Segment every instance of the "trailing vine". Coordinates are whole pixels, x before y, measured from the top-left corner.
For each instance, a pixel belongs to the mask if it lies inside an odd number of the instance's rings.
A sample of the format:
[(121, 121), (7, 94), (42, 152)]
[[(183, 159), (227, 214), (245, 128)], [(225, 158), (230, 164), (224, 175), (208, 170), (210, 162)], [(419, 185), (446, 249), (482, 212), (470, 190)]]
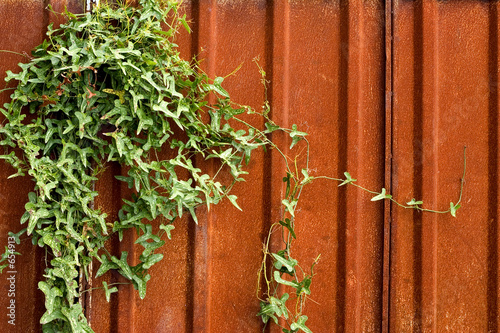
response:
[[(466, 170), (466, 147), (464, 147), (464, 156), (463, 173), (461, 178), (459, 196), (456, 203), (450, 202), (449, 208), (445, 210), (436, 210), (423, 207), (423, 201), (412, 199), (404, 204), (397, 201), (383, 187), (380, 192), (368, 189), (356, 183), (357, 179), (353, 178), (348, 172), (344, 172), (345, 178), (337, 178), (325, 176), (315, 176), (309, 175), (308, 170), (309, 152), (306, 157), (306, 168), (298, 168), (295, 162), (295, 168), (291, 168), (286, 162), (286, 175), (283, 179), (286, 188), (285, 197), (282, 202), (283, 206), (283, 218), (272, 225), (263, 248), (264, 255), (258, 275), (259, 285), (257, 289), (257, 296), (260, 300), (261, 309), (258, 314), (266, 324), (271, 320), (282, 328), (283, 333), (305, 332), (309, 333), (313, 332), (306, 325), (308, 317), (303, 313), (306, 301), (311, 293), (310, 288), (314, 274), (314, 267), (319, 261), (321, 255), (317, 256), (308, 270), (302, 268), (292, 254), (292, 243), (297, 238), (295, 230), (295, 211), (302, 191), (305, 186), (315, 180), (331, 180), (339, 183), (338, 187), (346, 185), (355, 187), (372, 195), (371, 201), (389, 200), (401, 208), (439, 214), (450, 214), (455, 218), (457, 211), (461, 206)], [(273, 233), (280, 233), (283, 246), (280, 250), (272, 252), (270, 244)], [(296, 305), (290, 310), (288, 304), (293, 299)], [(260, 287), (260, 281), (264, 281), (264, 291)], [(309, 146), (307, 139), (302, 140)]]
[[(20, 222), (27, 227), (16, 233), (9, 233), (19, 245), (22, 234), (30, 236), (34, 244), (46, 249), (49, 263), (38, 286), (45, 295), (45, 312), (40, 321), (45, 332), (92, 332), (78, 300), (83, 292), (77, 280), (81, 270), (87, 280), (92, 278), (89, 267), (94, 259), (99, 263), (96, 278), (113, 269), (133, 284), (141, 298), (145, 297), (150, 268), (164, 257), (159, 250), (171, 236), (175, 220), (187, 213), (197, 222), (196, 209), (217, 204), (226, 197), (238, 210), (237, 197), (230, 192), (234, 184), (243, 180), (254, 149), (269, 147), (281, 154), (286, 162), (285, 193), (283, 200), (283, 218), (272, 226), (264, 245), (264, 254), (259, 277), (266, 289), (256, 291), (262, 305), (259, 315), (265, 324), (271, 321), (282, 326), (284, 332), (312, 332), (306, 325), (307, 316), (303, 314), (303, 306), (310, 290), (315, 262), (309, 270), (303, 270), (292, 256), (291, 246), (295, 237), (295, 209), (304, 186), (316, 179), (327, 178), (356, 186), (376, 195), (372, 200), (393, 199), (383, 188), (380, 193), (361, 188), (346, 171), (344, 179), (309, 176), (307, 165), (303, 168), (289, 166), (288, 158), (270, 139), (269, 134), (278, 131), (290, 136), (291, 148), (307, 136), (294, 125), (289, 129), (282, 128), (269, 119), (269, 104), (265, 102), (262, 113), (264, 128), (256, 128), (238, 116), (258, 113), (249, 107), (235, 104), (222, 86), (223, 78), (209, 78), (192, 62), (181, 59), (174, 37), (182, 27), (189, 30), (185, 17), (179, 14), (179, 2), (168, 0), (140, 0), (137, 7), (127, 5), (125, 1), (114, 4), (102, 4), (86, 14), (65, 13), (67, 21), (58, 28), (48, 26), (47, 39), (34, 50), (27, 63), (21, 63), (19, 73), (8, 72), (6, 81), (17, 86), (12, 88), (11, 101), (0, 109), (6, 120), (0, 125), (0, 144), (6, 151), (1, 157), (16, 170), (12, 177), (29, 175), (34, 180), (34, 191), (30, 193)], [(109, 162), (119, 163), (127, 169), (127, 176), (115, 175), (117, 179), (127, 184), (132, 192), (131, 198), (122, 198), (123, 204), (115, 221), (93, 203), (98, 194), (94, 185)], [(131, 266), (126, 250), (118, 257), (109, 253), (103, 245), (116, 233), (121, 241), (127, 229), (136, 229), (138, 251), (142, 250), (138, 264)], [(204, 171), (192, 163), (195, 157), (216, 161), (221, 168), (214, 175)], [(281, 233), (284, 247), (274, 252), (270, 249), (270, 238), (277, 230)], [(288, 309), (286, 288), (294, 289), (296, 304), (294, 312)], [(117, 288), (104, 282), (102, 287), (108, 301)], [(421, 201), (413, 200), (402, 206), (424, 211)], [(174, 157), (162, 160), (160, 151), (168, 149)], [(455, 216), (460, 200), (446, 211)], [(220, 173), (231, 174), (230, 182), (221, 181)], [(158, 230), (153, 230), (151, 220), (161, 220)], [(216, 97), (214, 105), (207, 102), (209, 94)], [(4, 263), (9, 253), (7, 248), (0, 261)], [(174, 130), (182, 130), (183, 136), (174, 136)]]

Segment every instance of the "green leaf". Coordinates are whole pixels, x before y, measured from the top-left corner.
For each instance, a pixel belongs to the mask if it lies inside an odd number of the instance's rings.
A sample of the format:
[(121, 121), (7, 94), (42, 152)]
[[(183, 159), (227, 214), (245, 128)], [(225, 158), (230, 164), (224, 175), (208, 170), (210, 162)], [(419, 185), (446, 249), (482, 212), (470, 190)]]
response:
[(196, 215), (195, 210), (193, 207), (189, 207), (188, 209), (192, 218), (193, 218), (193, 221), (197, 224), (198, 224), (198, 220)]
[(159, 86), (154, 80), (152, 76), (153, 74), (152, 72), (148, 72), (145, 74), (141, 75), (141, 79), (142, 78), (145, 80), (153, 87), (159, 92), (162, 93), (160, 92), (167, 89)]
[(450, 202), (450, 214), (454, 217), (456, 217), (456, 211), (461, 207), (460, 204), (457, 203), (456, 205), (452, 202)]
[(237, 196), (235, 195), (228, 195), (227, 197), (233, 205), (234, 206), (239, 210), (242, 211), (242, 210), (239, 206), (236, 201), (237, 200)]
[(158, 239), (157, 241), (150, 242), (144, 241), (140, 243), (144, 248), (144, 250), (142, 254), (142, 256), (148, 256), (152, 253), (157, 249), (164, 245), (166, 243), (163, 241)]
[(71, 308), (63, 307), (61, 309), (62, 314), (67, 318), (70, 324), (71, 328), (73, 332), (92, 332), (88, 326), (87, 322), (83, 314), (83, 310), (80, 304), (77, 303), (71, 306)]
[(274, 304), (264, 303), (266, 302), (260, 302), (261, 309), (257, 314), (257, 316), (261, 316), (261, 318), (264, 324), (268, 324), (266, 323), (271, 319), (273, 320), (275, 324), (278, 324), (278, 320), (275, 314), (277, 312), (275, 311), (280, 311), (278, 306)]
[(115, 175), (115, 177), (116, 179), (127, 183), (129, 189), (133, 188), (134, 184), (134, 179), (132, 177), (128, 177), (119, 175)]
[(264, 323), (267, 323), (270, 318), (278, 325), (278, 318), (283, 316), (286, 320), (289, 317), (288, 310), (286, 306), (286, 302), (289, 297), (289, 293), (284, 293), (281, 298), (269, 297), (268, 302), (260, 302), (261, 309), (257, 315), (260, 316)]
[(281, 284), (293, 287), (294, 288), (298, 288), (299, 285), (294, 281), (288, 281), (281, 278), (280, 273), (279, 271), (274, 271), (274, 277), (275, 281)]
[(159, 228), (162, 230), (164, 230), (166, 232), (168, 239), (171, 239), (171, 230), (175, 229), (175, 227), (171, 224), (165, 225), (161, 224)]
[(151, 267), (156, 263), (162, 260), (163, 258), (163, 254), (154, 254), (147, 256), (143, 262), (142, 268), (143, 267), (144, 269), (148, 269)]
[(275, 131), (280, 129), (280, 127), (279, 126), (275, 124), (270, 122), (266, 122), (265, 124), (266, 130), (265, 129), (264, 133), (271, 133)]
[(224, 79), (225, 78), (219, 77), (218, 77), (214, 79), (214, 84), (209, 86), (213, 89), (213, 90), (219, 94), (224, 97), (229, 98), (229, 96), (228, 92), (224, 89), (223, 89), (221, 85)]
[(118, 291), (117, 287), (113, 287), (110, 289), (108, 289), (108, 285), (107, 282), (103, 281), (103, 285), (105, 293), (105, 296), (108, 303), (110, 302), (110, 297), (112, 293), (118, 292)]
[(111, 256), (111, 261), (116, 264), (119, 268), (119, 273), (123, 276), (130, 280), (132, 280), (134, 275), (127, 261), (128, 252), (126, 251), (122, 251), (120, 259), (116, 258), (115, 256)]
[(109, 261), (107, 256), (103, 254), (100, 259), (101, 263), (101, 264), (96, 274), (96, 278), (101, 276), (105, 274), (108, 270), (113, 269), (118, 269), (119, 267), (117, 264), (111, 261)]
[(47, 282), (41, 281), (38, 283), (38, 287), (45, 295), (45, 307), (48, 314), (51, 314), (54, 310), (56, 306), (57, 302), (58, 304), (57, 298), (62, 297), (63, 295), (60, 289), (56, 287), (51, 287)]
[(299, 262), (295, 259), (289, 258), (291, 259), (287, 259), (280, 255), (275, 253), (272, 253), (272, 255), (275, 259), (276, 261), (274, 265), (276, 269), (281, 270), (283, 266), (287, 269), (287, 273), (291, 275), (293, 275), (295, 271), (295, 267), (298, 263)]
[(344, 185), (352, 183), (352, 182), (357, 181), (357, 179), (352, 178), (350, 174), (348, 172), (344, 172), (344, 174), (346, 178), (342, 183), (338, 185), (339, 187)]
[(186, 20), (186, 15), (185, 13), (181, 19), (180, 17), (180, 21), (188, 33), (191, 33), (191, 29), (188, 24)]
[(300, 183), (302, 185), (304, 185), (309, 183), (315, 178), (310, 176), (309, 175), (307, 169), (301, 169), (301, 172), (304, 178), (303, 179)]
[(413, 197), (409, 202), (405, 203), (410, 206), (415, 206), (422, 205), (423, 203), (423, 201), (416, 201), (415, 197), (414, 199)]
[(391, 199), (392, 197), (391, 195), (387, 194), (386, 193), (386, 189), (384, 188), (383, 187), (381, 193), (377, 195), (372, 198), (371, 197), (371, 201), (377, 201), (387, 199)]
[(125, 151), (125, 144), (123, 139), (121, 135), (114, 133), (113, 132), (112, 136), (115, 140), (117, 150), (120, 157), (122, 157)]
[(312, 333), (312, 331), (307, 327), (306, 327), (305, 323), (308, 319), (308, 317), (304, 315), (301, 315), (297, 320), (297, 321), (291, 324), (290, 327), (293, 330), (300, 330), (306, 333)]
[(296, 206), (298, 202), (297, 200), (292, 200), (292, 202), (286, 199), (284, 199), (283, 198), (282, 203), (286, 208), (286, 212), (287, 210), (294, 218), (295, 216), (294, 211)]
[(51, 215), (47, 209), (43, 208), (36, 210), (32, 210), (29, 212), (30, 214), (29, 222), (27, 230), (27, 234), (30, 235), (33, 231), (36, 226), (39, 219), (47, 218)]
[(311, 294), (310, 286), (312, 282), (311, 277), (312, 276), (308, 276), (302, 280), (298, 285), (296, 293), (297, 293), (297, 297), (298, 296), (302, 293), (309, 295)]
[(28, 194), (28, 198), (30, 203), (37, 203), (37, 197), (36, 193), (32, 192), (29, 192)]
[(75, 114), (76, 118), (77, 117), (79, 125), (79, 133), (80, 139), (82, 139), (84, 135), (85, 129), (85, 125), (91, 122), (92, 120), (92, 118), (90, 116), (79, 111), (78, 110)]
[(308, 134), (297, 130), (297, 125), (295, 124), (293, 124), (290, 132), (289, 135), (292, 139), (292, 144), (290, 145), (290, 149), (291, 149), (301, 140)]
[(58, 319), (60, 320), (67, 321), (67, 319), (59, 309), (57, 309), (51, 312), (47, 311), (46, 311), (40, 320), (40, 324), (45, 325), (53, 321)]
[(16, 244), (20, 245), (20, 236), (21, 236), (28, 230), (25, 228), (16, 233), (10, 232), (8, 233), (9, 237), (13, 237), (15, 240)]
[(144, 299), (146, 295), (146, 285), (147, 281), (151, 278), (149, 274), (146, 274), (145, 276), (141, 278), (137, 276), (134, 276), (133, 279), (134, 287), (139, 291), (139, 295), (141, 299)]
[(281, 225), (287, 228), (294, 239), (296, 239), (296, 235), (293, 228), (291, 224), (291, 220), (287, 218), (286, 217), (285, 221), (279, 221), (280, 225)]

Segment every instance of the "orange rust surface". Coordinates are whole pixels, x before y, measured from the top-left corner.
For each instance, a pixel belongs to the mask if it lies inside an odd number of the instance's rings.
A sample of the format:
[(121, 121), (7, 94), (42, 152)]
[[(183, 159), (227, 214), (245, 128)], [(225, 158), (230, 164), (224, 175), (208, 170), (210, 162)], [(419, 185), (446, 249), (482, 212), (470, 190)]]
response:
[(396, 1), (394, 6), (393, 85), (393, 184), (396, 198), (420, 197), (429, 207), (447, 209), (450, 201), (457, 202), (462, 170), (462, 148), (467, 145), (468, 160), (466, 182), (462, 200), (464, 206), (456, 217), (416, 213), (393, 209), (392, 236), (390, 326), (392, 332), (498, 332), (498, 93), (498, 2), (465, 1), (460, 2), (423, 1)]

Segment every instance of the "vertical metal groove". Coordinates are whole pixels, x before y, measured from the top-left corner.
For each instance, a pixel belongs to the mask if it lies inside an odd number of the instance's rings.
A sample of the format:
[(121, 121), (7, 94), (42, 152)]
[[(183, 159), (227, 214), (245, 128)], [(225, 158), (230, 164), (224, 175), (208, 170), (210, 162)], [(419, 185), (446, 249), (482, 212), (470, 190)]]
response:
[[(349, 55), (349, 1), (344, 0), (339, 3), (339, 32), (340, 36), (339, 59), (339, 80), (338, 85), (339, 89), (338, 114), (338, 135), (337, 158), (337, 170), (342, 172), (347, 170), (347, 149), (348, 103), (348, 85), (349, 79), (348, 75)], [(338, 192), (337, 213), (337, 240), (338, 244), (337, 255), (337, 282), (336, 305), (336, 327), (339, 332), (344, 332), (346, 323), (346, 260), (347, 238), (346, 231), (347, 209), (347, 194), (345, 188)]]
[[(216, 77), (217, 59), (217, 14), (218, 6), (216, 0), (210, 0), (209, 3), (210, 8), (208, 34), (209, 45), (208, 52), (208, 75), (212, 78)], [(214, 213), (212, 209), (207, 215), (206, 238), (205, 256), (206, 264), (206, 273), (208, 277), (212, 277), (213, 265), (213, 249), (211, 245), (214, 234)], [(212, 328), (210, 317), (214, 309), (212, 309), (212, 298), (214, 295), (212, 292), (212, 279), (208, 278), (205, 285), (206, 295), (205, 327), (209, 333)], [(211, 174), (215, 174), (215, 167), (213, 161), (210, 161), (209, 166)], [(215, 104), (215, 96), (211, 94), (209, 104)]]
[[(265, 32), (264, 41), (266, 46), (265, 55), (265, 63), (264, 67), (266, 74), (266, 80), (272, 85), (267, 87), (267, 101), (269, 102), (270, 110), (269, 118), (274, 119), (275, 104), (273, 90), (274, 92), (274, 47), (275, 49), (274, 36), (275, 25), (274, 22), (274, 12), (275, 8), (273, 0), (266, 0), (265, 17)], [(260, 238), (264, 243), (267, 239), (268, 233), (273, 223), (273, 219), (272, 208), (273, 204), (272, 197), (273, 193), (272, 189), (273, 183), (272, 178), (274, 165), (271, 151), (268, 150), (263, 153), (263, 181), (261, 194), (262, 198), (261, 202), (262, 206), (262, 226)], [(260, 279), (258, 288), (263, 291), (266, 286), (265, 279)], [(262, 332), (270, 333), (270, 325), (267, 325)], [(272, 262), (267, 263), (266, 271), (271, 271)], [(268, 137), (273, 141), (273, 135), (271, 132)], [(261, 322), (262, 328), (264, 328), (264, 324)]]
[[(440, 109), (440, 94), (439, 90), (440, 86), (439, 75), (440, 71), (439, 60), (439, 20), (437, 7), (438, 5), (435, 1), (431, 3), (431, 19), (433, 23), (432, 28), (433, 45), (432, 49), (434, 73), (432, 90), (433, 112), (432, 132), (433, 148), (432, 164), (433, 170), (433, 204), (437, 206), (439, 195), (439, 151)], [(432, 219), (433, 239), (433, 261), (432, 265), (433, 283), (432, 297), (433, 305), (433, 316), (432, 321), (433, 332), (437, 332), (438, 312), (437, 314), (438, 300), (438, 242), (439, 224), (438, 215), (434, 214)]]
[[(85, 276), (85, 270), (80, 266), (80, 280), (79, 282), (80, 292), (85, 291), (87, 292), (84, 294), (80, 294), (80, 304), (83, 308), (83, 312), (87, 320), (89, 327), (92, 327), (92, 297), (93, 289), (92, 285), (94, 277), (93, 276), (93, 261), (91, 261), (88, 266), (88, 281)], [(84, 10), (79, 12), (92, 12), (92, 7), (89, 0), (87, 0), (87, 4), (83, 4)], [(96, 181), (92, 181), (92, 191), (95, 191)], [(92, 200), (90, 204), (93, 210), (95, 205), (95, 200)], [(73, 3), (69, 5), (74, 5)]]
[[(280, 127), (289, 128), (290, 106), (291, 87), (290, 86), (290, 59), (291, 27), (290, 17), (291, 13), (290, 2), (287, 0), (282, 0), (283, 12), (281, 15), (283, 22), (282, 28), (283, 30), (283, 63), (282, 74), (283, 78), (282, 97), (281, 122)], [(286, 191), (286, 186), (282, 181), (280, 184), (280, 196), (284, 196)], [(280, 295), (285, 291), (284, 285), (279, 284), (278, 288)], [(284, 155), (288, 155), (289, 149), (286, 144), (283, 149)], [(280, 317), (280, 324), (285, 326), (285, 320)], [(280, 205), (280, 215), (284, 214)], [(281, 160), (279, 163), (284, 164)]]
[[(198, 239), (196, 235), (198, 231), (198, 227), (191, 218), (187, 222), (187, 238), (186, 249), (187, 253), (185, 267), (187, 275), (186, 278), (185, 300), (186, 298), (185, 311), (185, 325), (186, 333), (195, 333), (195, 327), (196, 275), (196, 267), (198, 263), (196, 259), (197, 244), (196, 240)], [(200, 0), (193, 0), (191, 3), (191, 16), (194, 20), (191, 24), (191, 34), (190, 57), (196, 57), (200, 49)], [(197, 167), (197, 161), (196, 158), (193, 162), (194, 166)]]
[[(385, 0), (385, 21), (384, 32), (385, 54), (384, 62), (385, 78), (384, 86), (385, 96), (384, 102), (385, 112), (385, 178), (384, 183), (390, 194), (393, 193), (392, 186), (392, 153), (392, 139), (393, 97), (393, 38), (394, 32), (393, 28), (394, 12), (393, 4), (392, 0)], [(382, 285), (382, 309), (381, 332), (386, 333), (390, 332), (390, 321), (389, 319), (391, 307), (390, 298), (391, 282), (391, 216), (392, 205), (391, 201), (385, 201), (383, 242)]]
[[(186, 324), (186, 329), (192, 332), (201, 332), (210, 331), (211, 295), (211, 269), (212, 251), (210, 244), (213, 233), (213, 211), (207, 211), (205, 220), (196, 225), (192, 219), (188, 218), (188, 244), (191, 239), (193, 244), (188, 245), (188, 254), (191, 258), (191, 263), (186, 263), (188, 270), (192, 275), (191, 281), (187, 281), (186, 291), (188, 300), (187, 308), (191, 305), (191, 309), (186, 309), (186, 321), (191, 322)], [(206, 58), (204, 69), (210, 77), (215, 77), (216, 55), (217, 42), (216, 29), (217, 10), (215, 1), (205, 0), (195, 0), (192, 4), (192, 14), (196, 25), (192, 30), (191, 53), (196, 56), (201, 53), (208, 52), (202, 56)], [(197, 158), (195, 162), (196, 167), (204, 166), (210, 174), (213, 174), (214, 164)], [(209, 103), (214, 104), (214, 96), (209, 96)]]
[(489, 10), (489, 29), (488, 72), (489, 77), (488, 120), (488, 176), (489, 174), (488, 191), (488, 255), (487, 302), (487, 323), (488, 331), (493, 333), (498, 332), (498, 317), (499, 313), (498, 306), (498, 218), (499, 199), (498, 194), (498, 142), (499, 110), (498, 105), (499, 101), (498, 88), (498, 84), (499, 77), (498, 73), (499, 67), (498, 63), (499, 59), (498, 49), (499, 45), (498, 40), (499, 35), (498, 30), (498, 2), (491, 2)]
[[(423, 60), (424, 56), (423, 33), (424, 33), (423, 22), (424, 2), (415, 3), (413, 43), (414, 52), (413, 65), (414, 84), (413, 82), (413, 168), (413, 192), (416, 198), (422, 198), (423, 148), (423, 93), (424, 67)], [(415, 333), (420, 332), (422, 328), (422, 282), (423, 278), (422, 274), (422, 259), (423, 255), (422, 238), (422, 214), (417, 211), (413, 211), (413, 269), (413, 278), (414, 320), (413, 331)]]
[(290, 98), (290, 37), (290, 5), (288, 1), (284, 1), (284, 7), (285, 11), (283, 14), (283, 24), (284, 36), (283, 45), (284, 49), (283, 72), (283, 111), (282, 109), (283, 116), (282, 120), (283, 122), (282, 127), (289, 128)]
[[(359, 175), (364, 177), (363, 163), (364, 157), (364, 142), (366, 138), (365, 134), (362, 129), (366, 127), (366, 118), (364, 106), (364, 97), (362, 89), (362, 84), (366, 80), (363, 55), (365, 40), (365, 27), (364, 8), (365, 4), (361, 1), (349, 1), (350, 24), (349, 45), (352, 45), (348, 56), (349, 60), (353, 65), (349, 67), (348, 90), (352, 92), (352, 100), (348, 99), (349, 107), (354, 110), (353, 115), (356, 119), (356, 123), (351, 125), (351, 131), (348, 135), (346, 142), (353, 142), (359, 149), (355, 151), (346, 148), (346, 154), (347, 164), (351, 159), (357, 165), (348, 168), (353, 170)], [(362, 221), (359, 217), (362, 211), (364, 205), (363, 201), (364, 194), (358, 191), (352, 198), (350, 213), (347, 222), (350, 226), (345, 230), (350, 229), (351, 238), (345, 241), (352, 244), (346, 244), (346, 248), (351, 248), (355, 251), (353, 256), (346, 254), (346, 266), (350, 266), (346, 271), (345, 278), (347, 282), (349, 278), (348, 274), (352, 271), (356, 281), (363, 281), (364, 271), (362, 253), (362, 248), (363, 232)], [(352, 323), (346, 323), (345, 327), (350, 331), (361, 332), (362, 328), (362, 289), (361, 282), (355, 282), (352, 292), (352, 301), (349, 302), (354, 306), (354, 317), (351, 319), (346, 315), (348, 322), (352, 320)]]
[[(34, 252), (33, 261), (30, 267), (34, 267), (35, 272), (36, 272), (34, 276), (38, 278), (33, 279), (33, 286), (34, 294), (36, 298), (33, 304), (44, 304), (45, 300), (45, 296), (38, 288), (38, 282), (39, 277), (42, 277), (45, 270), (45, 263), (49, 261), (46, 256), (43, 249), (36, 247)], [(51, 14), (47, 9), (49, 5), (53, 6), (57, 4), (57, 0), (44, 0), (43, 4), (42, 13), (42, 26), (40, 40), (45, 40), (49, 24), (51, 23)], [(36, 316), (32, 316), (31, 320), (33, 323), (30, 327), (40, 327), (40, 319)], [(56, 1), (56, 4), (52, 3)], [(25, 62), (24, 58), (22, 62)], [(30, 54), (29, 50), (27, 53)]]
[[(191, 296), (193, 309), (192, 312), (192, 332), (210, 332), (210, 286), (212, 251), (210, 245), (212, 234), (213, 214), (213, 210), (206, 212), (206, 221), (200, 221), (200, 225), (195, 225), (189, 221), (193, 229), (192, 233), (194, 236), (192, 248), (193, 254), (193, 284), (192, 288), (193, 292)], [(214, 77), (215, 69), (215, 58), (216, 38), (215, 34), (216, 6), (215, 1), (207, 0), (197, 0), (193, 5), (193, 16), (196, 22), (196, 28), (193, 37), (192, 47), (193, 53), (197, 55), (201, 53), (205, 59), (203, 69), (210, 77)], [(206, 162), (202, 159), (197, 159), (196, 162), (204, 166), (210, 174), (213, 174), (214, 165), (210, 162)], [(214, 103), (214, 96), (209, 96), (209, 103)]]
[(54, 6), (53, 3), (52, 5), (53, 0), (44, 0), (43, 3), (44, 8), (43, 11), (42, 15), (43, 17), (43, 29), (41, 29), (41, 31), (42, 37), (41, 35), (42, 40), (45, 39), (49, 24), (50, 24), (50, 14), (48, 10), (47, 10), (49, 5)]
[[(413, 126), (414, 136), (414, 175), (413, 180), (416, 197), (424, 198), (423, 188), (425, 178), (429, 175), (431, 192), (427, 201), (434, 207), (437, 203), (438, 188), (439, 102), (438, 59), (438, 29), (437, 4), (433, 1), (424, 0), (415, 7), (414, 36), (414, 76), (415, 80), (414, 93), (414, 122)], [(428, 220), (424, 220), (421, 212), (415, 211), (414, 216), (414, 281), (415, 319), (414, 332), (430, 328), (434, 333), (437, 329), (437, 261), (438, 231), (437, 216), (433, 216)], [(427, 162), (423, 147), (431, 147), (432, 161)], [(429, 168), (425, 167), (430, 162)]]

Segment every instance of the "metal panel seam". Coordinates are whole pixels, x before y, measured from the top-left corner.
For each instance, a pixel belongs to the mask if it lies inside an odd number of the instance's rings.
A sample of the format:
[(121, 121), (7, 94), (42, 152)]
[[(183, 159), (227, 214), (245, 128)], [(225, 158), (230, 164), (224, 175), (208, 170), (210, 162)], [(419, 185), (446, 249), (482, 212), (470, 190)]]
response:
[(498, 292), (498, 126), (499, 128), (498, 105), (499, 100), (498, 91), (498, 72), (499, 68), (498, 63), (499, 59), (498, 48), (499, 44), (498, 39), (498, 3), (493, 3), (491, 6), (488, 19), (489, 39), (489, 48), (488, 53), (489, 61), (489, 86), (490, 84), (488, 107), (488, 147), (488, 173), (491, 178), (488, 187), (489, 198), (488, 201), (488, 238), (487, 242), (488, 246), (488, 280), (486, 290), (488, 296), (487, 301), (487, 324), (488, 332), (497, 332), (499, 327)]
[[(393, 170), (392, 159), (392, 152), (393, 101), (393, 74), (392, 70), (393, 62), (393, 25), (394, 13), (392, 0), (385, 0), (385, 44), (386, 54), (384, 68), (386, 73), (385, 80), (385, 175), (385, 186), (391, 194), (392, 192), (392, 174)], [(391, 262), (391, 213), (392, 205), (391, 201), (386, 201), (384, 208), (383, 261), (382, 267), (383, 271), (382, 285), (382, 315), (381, 332), (389, 332), (390, 327), (389, 324), (390, 304), (391, 270), (390, 266)]]

